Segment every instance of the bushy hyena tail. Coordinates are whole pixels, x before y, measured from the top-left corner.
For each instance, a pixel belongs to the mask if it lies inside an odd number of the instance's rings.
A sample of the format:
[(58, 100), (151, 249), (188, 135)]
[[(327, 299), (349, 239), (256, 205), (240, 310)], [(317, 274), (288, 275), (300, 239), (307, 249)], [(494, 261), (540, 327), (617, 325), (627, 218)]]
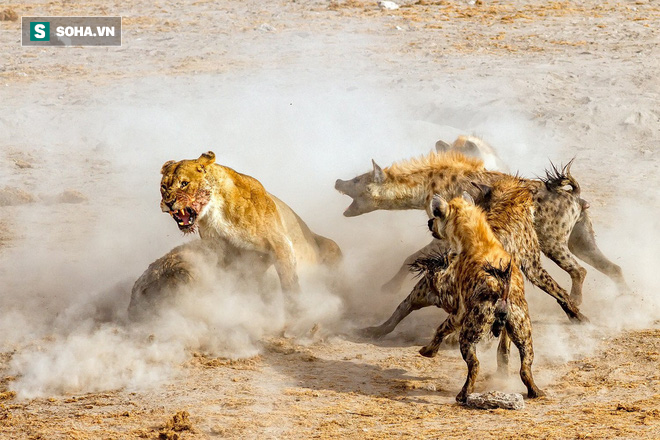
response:
[(416, 277), (424, 277), (430, 275), (447, 268), (449, 264), (450, 256), (450, 252), (437, 252), (422, 256), (409, 265), (409, 270), (414, 273)]
[(500, 295), (496, 303), (495, 312), (495, 319), (491, 328), (492, 334), (498, 338), (508, 319), (509, 309), (509, 305), (508, 296), (510, 288), (511, 275), (512, 271), (512, 261), (509, 261), (508, 265), (504, 268), (500, 267), (496, 267), (488, 263), (484, 266), (484, 270), (491, 276), (495, 278), (501, 286)]
[(573, 188), (569, 191), (576, 196), (580, 196), (580, 186), (576, 179), (570, 174), (570, 169), (574, 160), (572, 158), (565, 166), (557, 168), (551, 161), (551, 169), (546, 169), (546, 177), (541, 179), (545, 184), (547, 189), (551, 191), (568, 186)]

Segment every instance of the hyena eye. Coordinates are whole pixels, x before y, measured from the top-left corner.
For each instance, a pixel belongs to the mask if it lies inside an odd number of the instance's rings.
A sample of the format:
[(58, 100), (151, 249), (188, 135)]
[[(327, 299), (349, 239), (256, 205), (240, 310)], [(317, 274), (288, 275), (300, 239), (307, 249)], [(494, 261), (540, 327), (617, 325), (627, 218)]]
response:
[(180, 183), (180, 187), (183, 188), (187, 186), (189, 182), (185, 181), (183, 181)]

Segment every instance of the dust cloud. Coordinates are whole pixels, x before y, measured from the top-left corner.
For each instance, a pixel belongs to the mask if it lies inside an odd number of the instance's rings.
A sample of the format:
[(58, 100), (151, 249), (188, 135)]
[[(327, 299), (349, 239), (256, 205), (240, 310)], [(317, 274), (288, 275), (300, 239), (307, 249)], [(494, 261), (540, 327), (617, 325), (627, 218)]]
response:
[[(430, 95), (419, 90), (394, 89), (378, 76), (369, 81), (312, 71), (280, 76), (150, 78), (100, 87), (94, 96), (75, 98), (52, 96), (52, 102), (19, 109), (6, 122), (14, 148), (27, 153), (35, 166), (32, 177), (24, 182), (32, 193), (43, 196), (72, 187), (86, 194), (89, 202), (73, 205), (39, 202), (19, 209), (13, 246), (3, 249), (0, 336), (3, 351), (15, 351), (11, 362), (12, 388), (23, 398), (124, 388), (132, 390), (152, 386), (177, 375), (193, 351), (231, 358), (255, 356), (266, 338), (283, 334), (307, 341), (347, 334), (356, 327), (373, 324), (388, 316), (412, 284), (396, 295), (381, 294), (380, 287), (397, 269), (406, 256), (430, 241), (423, 212), (376, 212), (350, 219), (341, 216), (349, 200), (332, 189), (336, 178), (348, 179), (369, 169), (372, 158), (384, 167), (397, 160), (427, 153), (440, 138), (450, 142), (459, 134), (474, 134), (489, 140), (510, 167), (529, 177), (541, 173), (549, 158), (563, 163), (571, 158), (560, 156), (562, 141), (547, 135), (541, 137), (530, 119), (478, 96), (491, 84), (465, 84), (465, 90), (443, 89)], [(130, 322), (126, 313), (132, 284), (151, 262), (185, 240), (169, 217), (159, 212), (159, 169), (166, 160), (193, 158), (210, 149), (216, 153), (217, 162), (258, 178), (268, 190), (290, 205), (315, 232), (336, 240), (346, 254), (343, 267), (335, 272), (304, 270), (301, 277), (302, 293), (294, 299), (281, 295), (274, 271), (269, 271), (266, 290), (208, 265), (199, 284), (178, 294), (173, 304), (156, 311), (148, 321)], [(647, 325), (659, 317), (657, 300), (645, 295), (660, 287), (651, 269), (658, 264), (658, 239), (647, 235), (659, 231), (657, 218), (646, 205), (631, 204), (612, 214), (621, 219), (598, 238), (607, 255), (618, 255), (637, 296), (620, 297), (607, 280), (589, 270), (584, 309), (593, 324), (569, 327), (558, 308), (542, 291), (528, 291), (535, 328), (537, 359), (549, 362), (571, 359), (592, 349), (600, 338), (611, 331)], [(435, 310), (421, 312), (406, 320), (396, 334), (421, 331), (426, 339), (443, 314)], [(565, 287), (569, 281), (558, 271), (552, 271)], [(289, 302), (294, 301), (296, 313), (289, 313)]]

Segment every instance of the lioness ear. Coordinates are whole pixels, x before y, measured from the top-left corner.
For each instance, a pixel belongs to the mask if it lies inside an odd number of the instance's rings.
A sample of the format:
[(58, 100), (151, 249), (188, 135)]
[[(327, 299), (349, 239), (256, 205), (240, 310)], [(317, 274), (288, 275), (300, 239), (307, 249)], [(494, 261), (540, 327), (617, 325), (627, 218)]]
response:
[(372, 158), (373, 170), (373, 174), (372, 172), (373, 179), (375, 183), (382, 183), (386, 180), (386, 176), (384, 172), (381, 167), (377, 165), (375, 161)]
[(445, 199), (444, 199), (438, 194), (434, 194), (434, 195), (431, 201), (430, 208), (431, 212), (434, 217), (443, 218), (447, 216), (449, 206)]
[(197, 159), (198, 165), (199, 163), (198, 168), (199, 172), (204, 171), (205, 167), (212, 165), (215, 161), (215, 154), (211, 151), (209, 151), (204, 153)]
[(467, 191), (464, 191), (462, 195), (462, 198), (467, 202), (470, 204), (475, 205), (474, 199), (472, 197)]
[(442, 140), (438, 140), (435, 144), (435, 148), (437, 152), (446, 152), (450, 150), (451, 146), (446, 142)]
[(161, 170), (161, 174), (165, 174), (166, 170), (166, 168), (170, 166), (172, 164), (176, 162), (174, 160), (170, 160), (166, 162), (165, 162), (162, 167)]

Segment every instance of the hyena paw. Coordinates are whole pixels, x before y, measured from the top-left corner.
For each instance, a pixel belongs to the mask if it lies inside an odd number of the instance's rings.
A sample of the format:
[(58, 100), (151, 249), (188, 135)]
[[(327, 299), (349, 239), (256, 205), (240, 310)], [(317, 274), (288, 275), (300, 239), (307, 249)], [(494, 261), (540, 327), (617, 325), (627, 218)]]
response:
[(437, 353), (438, 351), (438, 347), (433, 344), (431, 344), (420, 348), (419, 353), (423, 356), (430, 358), (434, 357)]
[(543, 391), (537, 388), (536, 389), (528, 390), (528, 398), (537, 398), (542, 397), (546, 395)]
[(357, 332), (361, 337), (378, 339), (382, 337), (388, 333), (388, 332), (383, 330), (381, 327), (377, 326), (375, 327), (370, 327), (364, 328), (357, 330)]

